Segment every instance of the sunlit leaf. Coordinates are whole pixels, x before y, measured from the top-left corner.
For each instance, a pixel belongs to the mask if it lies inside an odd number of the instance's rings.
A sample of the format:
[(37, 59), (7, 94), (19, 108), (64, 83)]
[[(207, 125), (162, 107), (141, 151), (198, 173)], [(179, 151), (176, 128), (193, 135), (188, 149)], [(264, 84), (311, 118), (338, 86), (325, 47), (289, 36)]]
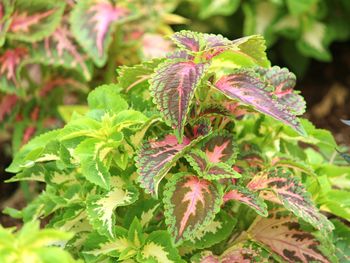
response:
[(235, 73), (221, 77), (215, 84), (216, 88), (225, 94), (229, 98), (238, 100), (243, 103), (251, 106), (258, 111), (281, 121), (290, 126), (300, 133), (305, 135), (305, 133), (299, 121), (293, 113), (270, 94), (273, 91), (271, 86), (266, 82), (257, 74), (251, 70), (241, 69), (235, 71)]
[(255, 210), (258, 214), (262, 216), (266, 216), (268, 215), (267, 206), (261, 198), (257, 194), (253, 192), (248, 190), (247, 188), (239, 186), (231, 186), (228, 191), (226, 191), (223, 198), (224, 202), (227, 202), (232, 200), (243, 203), (244, 204)]
[(324, 262), (330, 262), (326, 255), (324, 253), (319, 247), (320, 243), (311, 233), (302, 230), (297, 220), (287, 215), (280, 214), (279, 212), (275, 212), (267, 218), (260, 218), (249, 232), (251, 234), (252, 238), (262, 243), (270, 248), (271, 250), (279, 255), (288, 262), (304, 262), (306, 263), (311, 261)]
[(112, 176), (110, 184), (110, 190), (104, 194), (98, 195), (90, 195), (87, 200), (87, 212), (89, 220), (92, 225), (100, 234), (105, 235), (109, 235), (113, 237), (113, 227), (115, 224), (115, 216), (114, 212), (117, 207), (129, 205), (136, 201), (138, 194), (136, 187), (128, 186), (119, 176)]
[(327, 232), (331, 232), (334, 227), (326, 217), (320, 213), (313, 203), (308, 192), (305, 189), (299, 179), (290, 172), (282, 168), (277, 168), (266, 171), (260, 172), (248, 183), (247, 187), (252, 191), (263, 190), (263, 191), (260, 195), (263, 199), (283, 204), (288, 209), (293, 212), (296, 216), (300, 217), (304, 220), (309, 223), (317, 229)]

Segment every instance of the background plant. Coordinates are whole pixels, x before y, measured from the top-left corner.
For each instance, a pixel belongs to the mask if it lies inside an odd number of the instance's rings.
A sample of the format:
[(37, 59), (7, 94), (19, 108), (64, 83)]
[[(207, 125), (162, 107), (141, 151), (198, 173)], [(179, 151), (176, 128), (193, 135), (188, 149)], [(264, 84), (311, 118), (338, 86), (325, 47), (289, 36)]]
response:
[[(127, 1), (89, 0), (79, 1), (5, 0), (0, 3), (0, 61), (1, 65), (0, 76), (0, 120), (3, 131), (2, 136), (3, 141), (12, 139), (12, 152), (16, 151), (34, 135), (47, 130), (60, 127), (62, 123), (59, 111), (63, 116), (66, 111), (70, 111), (73, 107), (62, 107), (58, 109), (59, 105), (72, 105), (84, 102), (90, 86), (99, 83), (114, 81), (114, 71), (117, 65), (125, 65), (138, 63), (143, 60), (164, 55), (171, 48), (169, 43), (160, 36), (172, 32), (168, 24), (185, 21), (180, 17), (170, 14), (177, 3), (168, 3), (161, 1)], [(11, 137), (4, 130), (11, 131)]]
[[(350, 32), (348, 27), (349, 21), (350, 8), (349, 1), (345, 0), (326, 1), (322, 0), (309, 0), (305, 1), (283, 0), (269, 0), (259, 1), (253, 0), (243, 1), (239, 0), (221, 1), (202, 1), (193, 0), (182, 3), (177, 12), (191, 18), (192, 23), (189, 28), (199, 31), (220, 33), (232, 38), (244, 35), (259, 34), (263, 35), (267, 42), (271, 59), (278, 63), (282, 62), (290, 68), (300, 76), (304, 75), (305, 71), (309, 66), (311, 58), (316, 60), (328, 62), (332, 60), (332, 56), (329, 50), (329, 47), (333, 42), (349, 40)], [(196, 9), (196, 13), (188, 10)]]
[[(335, 140), (328, 131), (317, 129), (308, 121), (298, 117), (306, 110), (304, 100), (294, 88), (295, 76), (285, 68), (272, 67), (265, 53), (264, 39), (257, 35), (231, 41), (221, 36), (182, 31), (173, 35), (171, 39), (179, 47), (165, 58), (156, 59), (131, 67), (123, 66), (118, 71), (118, 83), (98, 87), (88, 95), (88, 110), (73, 113), (65, 127), (42, 135), (32, 140), (19, 151), (8, 171), (16, 174), (10, 181), (34, 180), (45, 183), (46, 189), (22, 211), (7, 209), (7, 213), (27, 221), (39, 218), (50, 218), (47, 226), (74, 233), (74, 237), (66, 244), (66, 249), (76, 257), (92, 263), (115, 259), (128, 262), (206, 262), (259, 261), (292, 262), (299, 261), (342, 262), (349, 259), (348, 240), (349, 228), (340, 220), (349, 220), (348, 184), (350, 171), (344, 160), (337, 155)], [(327, 212), (327, 218), (321, 211)]]

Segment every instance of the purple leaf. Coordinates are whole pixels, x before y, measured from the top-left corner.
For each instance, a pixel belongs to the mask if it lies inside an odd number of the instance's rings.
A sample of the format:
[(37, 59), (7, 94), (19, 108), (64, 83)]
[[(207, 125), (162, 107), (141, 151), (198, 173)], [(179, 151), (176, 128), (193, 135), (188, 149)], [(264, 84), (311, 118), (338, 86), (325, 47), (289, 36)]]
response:
[(167, 135), (163, 140), (157, 141), (151, 141), (145, 144), (141, 149), (138, 155), (138, 158), (136, 162), (136, 166), (138, 167), (139, 181), (142, 187), (148, 192), (157, 195), (158, 184), (169, 170), (183, 154), (183, 150), (190, 144), (190, 140), (186, 137), (184, 138), (183, 143), (179, 144), (175, 135)]
[(186, 122), (186, 119), (190, 104), (196, 88), (200, 82), (205, 70), (205, 64), (196, 64), (191, 61), (184, 61), (182, 62), (165, 62), (159, 65), (154, 74), (150, 82), (150, 86), (155, 102), (162, 113), (166, 121), (176, 130), (176, 134), (180, 141), (182, 140), (184, 126)]
[(268, 214), (267, 207), (263, 200), (255, 193), (248, 190), (247, 188), (238, 186), (231, 186), (229, 190), (225, 193), (223, 198), (224, 202), (229, 202), (227, 201), (234, 200), (243, 203), (255, 210), (259, 215), (266, 217)]
[(299, 121), (296, 117), (288, 108), (281, 104), (270, 94), (273, 90), (272, 86), (267, 83), (257, 74), (250, 69), (237, 69), (234, 73), (221, 77), (215, 84), (216, 88), (232, 99), (237, 99), (243, 103), (254, 107), (258, 111), (283, 122), (293, 128), (301, 134), (305, 134), (305, 132)]

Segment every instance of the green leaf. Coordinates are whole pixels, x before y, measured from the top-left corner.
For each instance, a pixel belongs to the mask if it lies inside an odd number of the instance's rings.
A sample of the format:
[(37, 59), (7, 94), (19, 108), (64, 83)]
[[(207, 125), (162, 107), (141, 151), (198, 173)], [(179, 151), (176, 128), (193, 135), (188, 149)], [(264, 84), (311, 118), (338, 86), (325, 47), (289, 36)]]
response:
[(153, 231), (147, 238), (144, 245), (137, 255), (137, 259), (139, 262), (160, 263), (180, 263), (184, 262), (179, 255), (177, 249), (173, 247), (173, 244), (169, 235), (166, 231)]
[(99, 139), (92, 138), (90, 139), (86, 139), (80, 143), (77, 147), (74, 152), (80, 160), (81, 164), (82, 173), (86, 179), (95, 184), (105, 189), (109, 190), (111, 177), (106, 161), (107, 155), (110, 155), (115, 148), (119, 143), (114, 141), (110, 142), (104, 142)]
[(7, 172), (16, 173), (20, 172), (28, 161), (33, 160), (33, 158), (29, 158), (31, 154), (41, 152), (48, 143), (50, 141), (55, 140), (60, 133), (60, 130), (54, 130), (41, 135), (36, 137), (30, 141), (30, 142), (23, 146), (20, 150), (15, 156), (13, 161), (10, 166), (6, 169)]
[(113, 237), (113, 227), (115, 224), (115, 210), (117, 207), (130, 205), (136, 201), (138, 197), (138, 192), (136, 188), (130, 185), (127, 185), (120, 177), (116, 176), (112, 176), (110, 190), (103, 194), (98, 195), (94, 194), (88, 196), (86, 206), (89, 220), (94, 229), (96, 229), (100, 234), (105, 235), (109, 235)]
[(287, 0), (286, 2), (290, 13), (295, 16), (299, 15), (306, 12), (310, 11), (310, 9), (315, 8), (317, 4), (318, 0), (309, 0), (299, 1)]
[(128, 232), (128, 241), (132, 242), (136, 247), (141, 247), (142, 244), (144, 244), (144, 235), (142, 226), (140, 222), (137, 217), (135, 217), (129, 227)]
[(128, 109), (128, 105), (126, 101), (119, 95), (119, 86), (115, 84), (109, 84), (107, 85), (103, 85), (96, 88), (92, 91), (89, 93), (88, 100), (88, 104), (90, 108), (90, 110), (92, 109), (96, 109), (117, 113), (121, 111), (126, 110)]
[(213, 1), (209, 0), (205, 0), (203, 1), (199, 1), (200, 5), (200, 10), (199, 17), (202, 19), (206, 19), (212, 16), (220, 15), (224, 16), (228, 16), (229, 15), (234, 14), (239, 7), (240, 1), (238, 0), (219, 0)]
[(341, 262), (349, 262), (350, 260), (350, 228), (346, 225), (339, 221), (340, 220), (333, 219), (332, 221), (333, 225), (334, 223), (335, 229), (333, 232), (333, 238), (336, 249), (335, 253), (340, 263)]
[(232, 233), (232, 231), (235, 226), (237, 222), (237, 219), (232, 217), (227, 213), (223, 209), (216, 215), (215, 219), (202, 229), (193, 234), (189, 240), (184, 242), (183, 246), (199, 249), (210, 247), (224, 240), (229, 237)]
[(58, 111), (65, 123), (67, 123), (71, 120), (72, 116), (72, 115), (77, 113), (83, 115), (88, 111), (88, 107), (87, 106), (79, 105), (62, 105), (58, 107)]
[(172, 176), (166, 185), (164, 192), (164, 199), (165, 221), (168, 226), (168, 230), (176, 244), (178, 244), (184, 240), (189, 240), (197, 231), (206, 227), (210, 224), (219, 210), (222, 203), (222, 190), (220, 186), (214, 182), (209, 181), (204, 179), (200, 179), (193, 175), (186, 173), (180, 173)]
[(11, 24), (8, 30), (7, 37), (12, 39), (30, 42), (34, 42), (42, 40), (46, 37), (52, 34), (59, 24), (64, 11), (65, 6), (65, 2), (61, 1), (47, 0), (38, 0), (34, 1), (20, 0), (16, 0), (14, 14), (12, 18)]
[(12, 15), (14, 8), (14, 3), (8, 0), (6, 0), (1, 3), (0, 4), (0, 9), (2, 10), (2, 14), (0, 18), (0, 26), (1, 30), (0, 35), (0, 47), (2, 47), (3, 46), (5, 42), (6, 34), (9, 28), (12, 21)]

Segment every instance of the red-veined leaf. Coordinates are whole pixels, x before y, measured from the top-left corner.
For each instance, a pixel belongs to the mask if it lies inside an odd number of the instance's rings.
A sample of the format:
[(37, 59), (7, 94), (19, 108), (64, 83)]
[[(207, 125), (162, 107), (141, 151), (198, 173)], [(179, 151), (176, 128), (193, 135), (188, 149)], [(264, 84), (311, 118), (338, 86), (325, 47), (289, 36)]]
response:
[(289, 111), (295, 115), (302, 115), (305, 111), (306, 105), (303, 97), (293, 90), (296, 83), (296, 76), (292, 73), (286, 68), (281, 68), (276, 66), (269, 68), (260, 68), (262, 67), (257, 68), (257, 71), (275, 90), (271, 93), (276, 96), (278, 102), (286, 107)]
[(158, 186), (160, 182), (172, 166), (176, 163), (178, 159), (182, 157), (186, 152), (189, 149), (199, 141), (194, 139), (192, 142), (186, 136), (182, 143), (178, 143), (176, 136), (172, 135), (168, 135), (163, 139), (158, 141), (152, 140), (144, 144), (138, 154), (136, 162), (136, 166), (138, 167), (139, 181), (142, 187), (149, 193), (154, 194), (157, 196), (158, 192)]
[(229, 164), (223, 163), (214, 163), (209, 160), (205, 152), (198, 149), (194, 149), (189, 153), (184, 156), (190, 164), (192, 166), (199, 176), (204, 178), (208, 180), (216, 180), (224, 178), (238, 178), (242, 176), (231, 168)]
[(249, 232), (252, 238), (260, 242), (269, 247), (272, 251), (276, 253), (288, 262), (302, 262), (306, 263), (311, 262), (330, 262), (327, 257), (323, 254), (319, 248), (320, 243), (312, 234), (301, 229), (297, 219), (291, 217), (280, 212), (274, 212), (267, 218), (259, 218)]
[(166, 185), (164, 196), (165, 221), (176, 244), (181, 242), (181, 241), (190, 239), (192, 234), (208, 225), (214, 218), (216, 213), (219, 211), (222, 200), (222, 190), (219, 184), (203, 179), (201, 179), (193, 175), (185, 173), (182, 173), (172, 176)]
[(254, 176), (247, 186), (252, 191), (259, 191), (263, 190), (260, 195), (263, 198), (269, 201), (283, 204), (287, 209), (291, 211), (297, 216), (309, 223), (317, 229), (327, 232), (331, 232), (334, 227), (326, 217), (320, 213), (311, 200), (310, 196), (298, 178), (294, 176), (291, 172), (281, 168), (277, 168), (266, 171), (263, 171)]
[(73, 37), (71, 33), (66, 26), (59, 26), (51, 36), (46, 38), (41, 42), (34, 46), (31, 50), (31, 55), (26, 61), (27, 63), (38, 62), (47, 65), (61, 66), (68, 69), (73, 69), (80, 73), (87, 81), (91, 79), (92, 73), (92, 64), (89, 60), (86, 54), (84, 54), (82, 50), (75, 42)]
[(15, 4), (15, 8), (11, 23), (8, 30), (8, 37), (24, 41), (34, 42), (39, 41), (50, 35), (56, 28), (59, 24), (64, 11), (65, 5), (65, 1), (43, 0), (32, 1), (22, 0), (17, 0)]
[(261, 198), (255, 193), (250, 191), (246, 188), (239, 186), (231, 186), (227, 192), (225, 193), (223, 198), (224, 202), (229, 202), (227, 201), (234, 200), (240, 202), (250, 207), (255, 210), (258, 214), (265, 217), (268, 215), (267, 206)]
[(183, 61), (169, 62), (167, 61), (159, 65), (150, 81), (150, 87), (154, 100), (165, 119), (176, 131), (176, 134), (180, 141), (182, 140), (184, 126), (186, 122), (186, 119), (190, 104), (196, 88), (200, 82), (205, 70), (205, 64), (196, 64), (191, 61)]
[(113, 5), (108, 0), (90, 0), (88, 1), (78, 1), (71, 14), (71, 18), (70, 20), (73, 34), (79, 43), (94, 61), (99, 66), (103, 66), (107, 59), (107, 51), (112, 39), (112, 34), (114, 31), (114, 24), (124, 22), (129, 16), (131, 12), (128, 7)]
[(19, 81), (17, 78), (17, 70), (19, 66), (28, 53), (27, 49), (22, 47), (16, 47), (18, 48), (10, 49), (6, 50), (0, 57), (0, 81), (1, 85), (0, 86), (0, 90), (6, 91), (12, 93), (23, 94), (23, 90), (18, 89), (19, 85), (20, 87)]
[(219, 132), (212, 135), (206, 139), (203, 143), (202, 150), (206, 155), (209, 161), (213, 163), (225, 163), (232, 164), (235, 160), (238, 153), (238, 147), (234, 141), (234, 137), (227, 133), (223, 132)]
[(2, 122), (6, 116), (7, 114), (8, 116), (16, 105), (18, 98), (16, 95), (5, 95), (2, 99), (0, 103), (0, 122)]
[(273, 87), (266, 82), (256, 73), (250, 69), (238, 69), (233, 73), (222, 77), (217, 81), (215, 85), (217, 89), (225, 94), (229, 98), (238, 100), (245, 104), (252, 106), (256, 110), (283, 122), (293, 128), (301, 134), (305, 135), (305, 132), (299, 121), (293, 113), (289, 109), (289, 108), (282, 104), (270, 94), (273, 90)]

